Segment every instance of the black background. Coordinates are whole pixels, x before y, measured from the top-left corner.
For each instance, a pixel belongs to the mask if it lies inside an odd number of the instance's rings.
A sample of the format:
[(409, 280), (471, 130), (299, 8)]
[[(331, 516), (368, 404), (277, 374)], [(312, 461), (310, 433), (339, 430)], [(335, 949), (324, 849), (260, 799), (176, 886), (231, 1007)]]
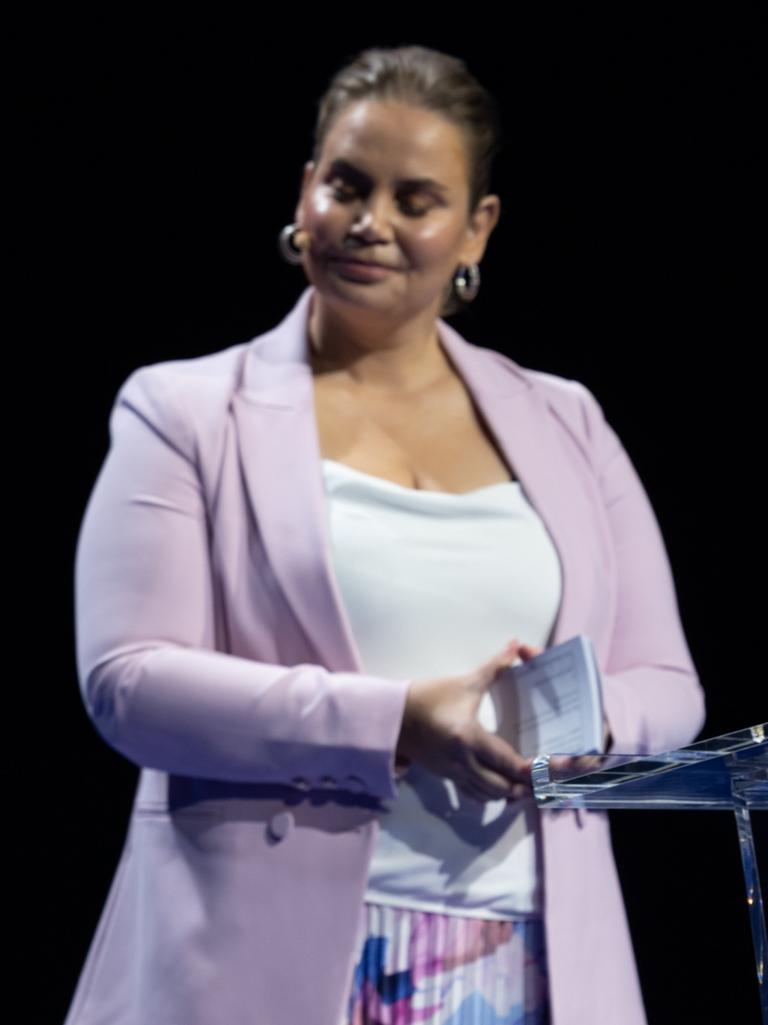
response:
[[(21, 590), (29, 593), (29, 671), (22, 676), (29, 725), (44, 724), (24, 762), (34, 824), (18, 847), (34, 872), (39, 973), (48, 981), (33, 994), (29, 1020), (62, 1020), (119, 857), (138, 770), (101, 742), (80, 704), (74, 658), (72, 571), (78, 524), (106, 449), (108, 412), (120, 382), (139, 365), (211, 352), (266, 331), (287, 313), (305, 282), (302, 271), (280, 261), (277, 233), (291, 219), (319, 98), (336, 68), (367, 46), (418, 43), (459, 55), (501, 103), (506, 142), (494, 174), (504, 213), (485, 254), (480, 298), (450, 323), (469, 340), (505, 352), (523, 365), (583, 380), (596, 395), (645, 482), (668, 546), (686, 635), (708, 699), (707, 736), (767, 719), (760, 656), (753, 654), (763, 635), (760, 565), (764, 537), (762, 423), (764, 406), (757, 318), (758, 180), (757, 31), (750, 8), (731, 7), (705, 22), (701, 13), (608, 15), (570, 5), (503, 26), (489, 14), (422, 11), (421, 24), (392, 7), (370, 9), (367, 28), (354, 10), (317, 10), (268, 25), (263, 18), (64, 16), (19, 29), (15, 90), (21, 115), (20, 190), (11, 198), (22, 229), (13, 253), (26, 344), (22, 371), (5, 364), (11, 395), (26, 410), (17, 478), (34, 533), (24, 545)], [(615, 844), (651, 1024), (759, 1021), (757, 989), (734, 823), (729, 813), (612, 812)]]

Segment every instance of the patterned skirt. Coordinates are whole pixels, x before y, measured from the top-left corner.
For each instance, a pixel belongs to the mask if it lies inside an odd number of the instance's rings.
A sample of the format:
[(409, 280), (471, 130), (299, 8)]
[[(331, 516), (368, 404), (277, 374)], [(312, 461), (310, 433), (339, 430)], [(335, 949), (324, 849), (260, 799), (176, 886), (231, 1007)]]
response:
[(500, 920), (477, 919), (367, 903), (362, 905), (358, 936), (358, 953), (342, 1025), (549, 1025), (548, 994), (543, 921), (539, 918)]

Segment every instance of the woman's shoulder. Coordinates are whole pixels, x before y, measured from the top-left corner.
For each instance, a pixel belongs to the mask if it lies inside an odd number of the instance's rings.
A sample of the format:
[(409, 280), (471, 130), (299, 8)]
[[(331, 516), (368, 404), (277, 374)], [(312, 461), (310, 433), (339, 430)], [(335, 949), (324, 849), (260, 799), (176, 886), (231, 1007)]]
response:
[(589, 387), (581, 380), (522, 365), (511, 357), (494, 348), (473, 343), (465, 343), (471, 346), (499, 377), (499, 387), (504, 389), (507, 384), (513, 388), (527, 388), (548, 408), (552, 415), (575, 428), (579, 427), (588, 429), (603, 420), (603, 412), (599, 402)]
[(579, 403), (586, 395), (591, 396), (591, 392), (581, 381), (553, 373), (525, 366), (498, 349), (466, 338), (450, 324), (440, 319), (440, 331), (445, 341), (458, 355), (465, 354), (469, 359), (482, 361), (493, 374), (497, 375), (499, 387), (517, 389), (522, 387), (532, 390), (541, 398), (557, 405)]
[(110, 415), (110, 433), (114, 436), (121, 419), (126, 413), (141, 420), (168, 443), (188, 456), (198, 450), (202, 439), (217, 437), (223, 428), (233, 393), (241, 380), (243, 363), (249, 342), (235, 344), (214, 352), (192, 357), (170, 359), (142, 365), (131, 371), (122, 381), (117, 390)]
[(303, 325), (311, 293), (309, 287), (302, 294), (289, 312), (279, 323), (265, 328), (247, 340), (198, 356), (164, 360), (140, 366), (131, 372), (119, 387), (118, 397), (135, 394), (165, 402), (172, 401), (188, 406), (192, 415), (229, 404), (232, 394), (243, 388), (247, 380), (253, 376), (255, 365), (295, 361), (302, 348)]
[(514, 388), (526, 387), (534, 398), (533, 408), (536, 414), (545, 416), (559, 434), (578, 450), (591, 466), (604, 466), (623, 445), (607, 417), (600, 402), (589, 387), (581, 380), (550, 372), (523, 366), (505, 354), (488, 347), (479, 347), (498, 375), (507, 375)]
[(194, 396), (196, 391), (201, 391), (208, 395), (217, 389), (227, 390), (236, 385), (241, 375), (243, 362), (249, 342), (243, 342), (209, 353), (192, 357), (170, 359), (142, 365), (131, 371), (121, 384), (117, 393), (142, 391), (149, 395), (188, 394)]

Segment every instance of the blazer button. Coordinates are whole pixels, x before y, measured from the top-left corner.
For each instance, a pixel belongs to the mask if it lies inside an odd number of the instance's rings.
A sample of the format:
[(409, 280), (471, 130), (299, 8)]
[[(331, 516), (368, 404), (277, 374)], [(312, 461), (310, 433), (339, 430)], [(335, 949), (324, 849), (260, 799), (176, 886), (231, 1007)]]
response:
[(344, 788), (354, 792), (359, 793), (363, 791), (365, 787), (365, 782), (359, 777), (354, 775), (345, 776)]
[(293, 814), (288, 811), (281, 811), (272, 816), (268, 825), (268, 831), (273, 840), (278, 841), (283, 840), (290, 832), (293, 828), (295, 822)]
[(291, 782), (293, 786), (299, 789), (303, 790), (307, 790), (311, 789), (311, 784), (307, 778), (301, 776), (297, 776), (292, 778)]

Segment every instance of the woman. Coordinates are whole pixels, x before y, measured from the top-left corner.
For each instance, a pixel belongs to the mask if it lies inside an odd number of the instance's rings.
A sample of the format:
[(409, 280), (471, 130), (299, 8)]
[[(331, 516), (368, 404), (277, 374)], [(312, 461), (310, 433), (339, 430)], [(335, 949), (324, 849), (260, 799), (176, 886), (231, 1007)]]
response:
[(294, 221), (280, 236), (283, 255), (304, 268), (310, 283), (281, 325), (252, 341), (207, 356), (140, 367), (122, 384), (111, 415), (111, 446), (83, 518), (76, 559), (77, 666), (86, 707), (103, 738), (142, 769), (125, 847), (66, 1025), (395, 1022), (643, 1023), (645, 1019), (604, 813), (537, 812), (529, 788), (529, 763), (495, 732), (492, 689), (500, 668), (581, 632), (592, 638), (603, 678), (607, 740), (618, 750), (657, 751), (690, 742), (703, 722), (702, 694), (683, 634), (662, 538), (640, 480), (592, 395), (579, 383), (522, 368), (506, 357), (466, 342), (440, 317), (477, 294), (480, 261), (499, 214), (499, 200), (487, 190), (496, 136), (492, 101), (458, 59), (418, 47), (367, 51), (335, 76), (320, 107), (313, 158), (306, 166)]

